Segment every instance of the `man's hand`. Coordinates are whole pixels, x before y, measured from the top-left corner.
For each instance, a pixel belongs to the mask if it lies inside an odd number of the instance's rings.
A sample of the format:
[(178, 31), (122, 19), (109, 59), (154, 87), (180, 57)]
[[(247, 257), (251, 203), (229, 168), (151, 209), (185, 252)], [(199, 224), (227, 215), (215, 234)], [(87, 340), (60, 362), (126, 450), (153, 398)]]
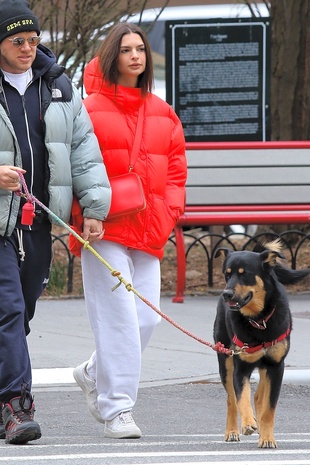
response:
[(94, 242), (102, 239), (104, 233), (102, 221), (96, 219), (88, 218), (84, 218), (83, 230), (82, 237), (85, 241)]
[(5, 190), (16, 191), (20, 190), (20, 178), (18, 172), (24, 173), (27, 172), (23, 169), (18, 167), (6, 165), (2, 165), (4, 166), (0, 166), (0, 188)]

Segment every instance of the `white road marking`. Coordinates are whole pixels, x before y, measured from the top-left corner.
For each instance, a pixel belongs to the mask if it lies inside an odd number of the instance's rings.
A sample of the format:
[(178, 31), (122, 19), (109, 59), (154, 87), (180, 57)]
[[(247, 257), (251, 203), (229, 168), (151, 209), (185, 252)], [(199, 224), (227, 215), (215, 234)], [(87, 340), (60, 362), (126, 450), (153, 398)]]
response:
[(39, 386), (45, 385), (66, 384), (75, 384), (75, 381), (73, 377), (73, 367), (71, 368), (55, 368), (33, 369), (32, 372), (32, 383), (34, 387)]
[[(72, 374), (73, 370), (73, 366), (68, 368), (52, 368), (34, 369), (32, 370), (33, 380), (33, 387), (39, 386), (38, 387), (46, 385), (71, 384), (76, 384)], [(283, 383), (298, 384), (310, 384), (310, 370), (304, 369), (306, 370), (286, 370), (284, 376)], [(254, 373), (251, 379), (253, 381), (258, 381), (258, 375)]]
[[(183, 451), (161, 452), (132, 452), (94, 453), (63, 454), (55, 455), (40, 455), (42, 456), (29, 455), (22, 457), (0, 457), (0, 462), (13, 460), (18, 461), (22, 461), (26, 459), (29, 461), (39, 460), (41, 461), (58, 459), (58, 460), (84, 458), (108, 458), (112, 459), (119, 458), (141, 458), (146, 457), (151, 458), (162, 457), (160, 458), (183, 457), (198, 457), (202, 456), (207, 457), (224, 457), (232, 455), (242, 457), (251, 455), (251, 457), (258, 456), (260, 461), (262, 456), (264, 457), (264, 465), (270, 465), (282, 463), (281, 465), (297, 463), (296, 458), (293, 462), (289, 460), (283, 460), (281, 456), (296, 455), (310, 455), (310, 449), (285, 450), (263, 449), (265, 450), (247, 451), (196, 451)], [(282, 461), (266, 460), (267, 455), (277, 456)], [(310, 457), (309, 459), (298, 461), (298, 464), (310, 465)], [(257, 461), (250, 460), (251, 462), (247, 461), (243, 462), (238, 461), (238, 465), (257, 463)]]

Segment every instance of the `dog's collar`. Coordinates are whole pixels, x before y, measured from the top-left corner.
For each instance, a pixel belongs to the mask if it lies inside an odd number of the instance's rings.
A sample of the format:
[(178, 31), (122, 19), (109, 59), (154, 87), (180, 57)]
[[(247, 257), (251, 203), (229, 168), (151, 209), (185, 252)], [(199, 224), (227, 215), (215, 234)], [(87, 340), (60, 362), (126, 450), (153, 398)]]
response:
[(243, 352), (250, 353), (254, 353), (264, 348), (266, 348), (274, 345), (283, 340), (289, 335), (291, 331), (291, 327), (289, 327), (286, 332), (277, 338), (272, 341), (264, 342), (258, 345), (253, 345), (246, 343), (242, 342), (235, 334), (233, 338), (232, 342), (237, 346), (241, 348)]
[(275, 311), (276, 307), (274, 307), (269, 315), (265, 318), (257, 321), (257, 320), (250, 319), (248, 320), (251, 325), (256, 329), (265, 330), (267, 327), (267, 323)]

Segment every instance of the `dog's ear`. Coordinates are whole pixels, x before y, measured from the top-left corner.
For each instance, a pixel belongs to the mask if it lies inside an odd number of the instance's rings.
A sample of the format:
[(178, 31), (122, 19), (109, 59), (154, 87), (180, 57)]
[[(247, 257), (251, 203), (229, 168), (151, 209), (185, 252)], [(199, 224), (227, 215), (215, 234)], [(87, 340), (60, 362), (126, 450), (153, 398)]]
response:
[(272, 268), (276, 266), (278, 257), (279, 258), (284, 259), (285, 257), (282, 253), (277, 251), (266, 250), (260, 254), (263, 266), (267, 264)]
[(263, 244), (259, 243), (256, 243), (252, 251), (258, 253), (260, 253), (266, 250), (266, 248)]
[(217, 248), (215, 252), (215, 258), (219, 257), (221, 255), (224, 260), (225, 256), (226, 258), (228, 254), (232, 253), (232, 251), (231, 250), (227, 248), (221, 247), (222, 248)]

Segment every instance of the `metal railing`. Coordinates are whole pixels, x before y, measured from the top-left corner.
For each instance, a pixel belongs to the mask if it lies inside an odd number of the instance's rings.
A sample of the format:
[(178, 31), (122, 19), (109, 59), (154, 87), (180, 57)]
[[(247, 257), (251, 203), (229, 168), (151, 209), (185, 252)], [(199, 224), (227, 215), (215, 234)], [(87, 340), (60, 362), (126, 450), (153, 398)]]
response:
[[(196, 253), (199, 246), (201, 253), (205, 255), (207, 267), (207, 283), (200, 284), (207, 284), (210, 289), (214, 285), (213, 276), (215, 265), (215, 252), (218, 247), (227, 247), (233, 250), (253, 250), (254, 246), (259, 243), (263, 243), (272, 241), (276, 239), (280, 239), (283, 245), (283, 251), (286, 256), (286, 264), (293, 269), (300, 269), (299, 262), (303, 262), (302, 255), (306, 247), (310, 247), (310, 234), (296, 229), (287, 230), (278, 234), (271, 231), (260, 232), (250, 235), (245, 232), (241, 233), (230, 232), (221, 234), (196, 229), (184, 232), (184, 237), (186, 244), (186, 257), (188, 260), (193, 249)], [(57, 235), (52, 233), (53, 246), (63, 250), (63, 254), (66, 258), (67, 286), (67, 293), (71, 294), (73, 290), (73, 280), (75, 261), (76, 257), (70, 253), (68, 245), (68, 233)], [(173, 233), (169, 239), (169, 244), (175, 245), (175, 239)]]
[[(283, 245), (283, 252), (286, 257), (286, 264), (293, 269), (297, 269), (299, 264), (298, 259), (302, 260), (301, 256), (305, 246), (310, 248), (310, 234), (296, 229), (292, 229), (277, 233), (270, 231), (259, 232), (252, 235), (245, 233), (237, 233), (233, 232), (220, 234), (207, 231), (193, 232), (189, 230), (184, 233), (186, 260), (190, 258), (191, 251), (197, 250), (197, 245), (205, 255), (207, 264), (207, 281), (208, 287), (213, 288), (213, 275), (215, 264), (215, 256), (216, 250), (220, 247), (227, 247), (233, 250), (253, 250), (255, 245), (264, 243), (280, 239)], [(175, 245), (174, 234), (168, 240)]]

